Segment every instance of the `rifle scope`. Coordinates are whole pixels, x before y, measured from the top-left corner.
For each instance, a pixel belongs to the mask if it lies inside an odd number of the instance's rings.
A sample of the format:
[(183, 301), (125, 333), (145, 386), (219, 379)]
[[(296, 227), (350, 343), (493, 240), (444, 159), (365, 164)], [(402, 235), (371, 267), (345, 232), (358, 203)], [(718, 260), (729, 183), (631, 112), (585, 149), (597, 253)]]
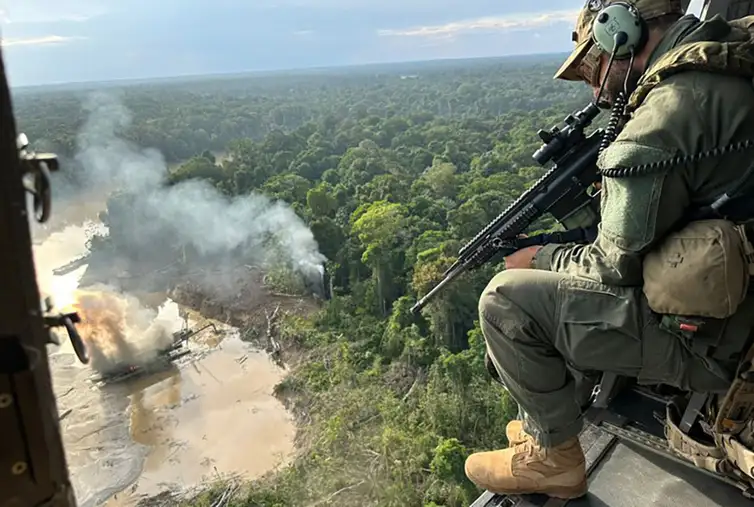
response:
[(541, 129), (536, 133), (544, 143), (532, 156), (540, 165), (544, 165), (549, 161), (554, 159), (556, 161), (566, 154), (570, 149), (574, 147), (583, 135), (584, 129), (589, 126), (594, 119), (601, 111), (595, 103), (591, 102), (581, 110), (568, 115), (564, 120), (566, 126), (561, 130), (557, 125), (548, 130)]

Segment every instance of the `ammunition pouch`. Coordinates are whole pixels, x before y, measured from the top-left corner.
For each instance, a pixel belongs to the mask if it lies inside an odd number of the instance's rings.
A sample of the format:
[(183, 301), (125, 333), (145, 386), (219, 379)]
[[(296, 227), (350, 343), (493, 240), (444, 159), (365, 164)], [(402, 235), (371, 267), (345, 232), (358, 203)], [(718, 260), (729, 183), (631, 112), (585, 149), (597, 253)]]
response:
[(644, 293), (651, 309), (658, 314), (666, 314), (717, 318), (722, 319), (732, 316), (745, 298), (749, 287), (750, 267), (754, 251), (747, 239), (744, 228), (726, 220), (712, 219), (691, 222), (679, 231), (670, 233), (657, 248), (646, 255), (643, 263)]
[(705, 438), (700, 434), (685, 433), (680, 429), (681, 411), (677, 401), (668, 404), (666, 408), (665, 435), (669, 447), (674, 453), (698, 467), (716, 473), (722, 469), (726, 456), (723, 450), (715, 444), (714, 440), (708, 437)]

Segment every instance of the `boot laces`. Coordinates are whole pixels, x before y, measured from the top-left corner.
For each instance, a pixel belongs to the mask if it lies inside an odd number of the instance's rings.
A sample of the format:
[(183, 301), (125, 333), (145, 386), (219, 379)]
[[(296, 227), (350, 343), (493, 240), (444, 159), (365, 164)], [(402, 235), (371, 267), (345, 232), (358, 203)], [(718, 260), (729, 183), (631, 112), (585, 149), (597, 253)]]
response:
[(523, 442), (516, 445), (515, 450), (517, 454), (523, 454), (528, 457), (532, 457), (536, 454), (538, 450), (538, 446), (534, 442), (532, 438), (528, 435), (526, 435), (527, 439)]

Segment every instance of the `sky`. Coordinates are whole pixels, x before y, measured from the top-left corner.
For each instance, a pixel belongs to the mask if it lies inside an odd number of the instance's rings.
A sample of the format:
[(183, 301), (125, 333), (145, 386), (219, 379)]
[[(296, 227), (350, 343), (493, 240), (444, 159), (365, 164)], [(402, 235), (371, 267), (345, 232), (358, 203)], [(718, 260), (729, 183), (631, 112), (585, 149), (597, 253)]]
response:
[(569, 51), (573, 46), (571, 34), (582, 0), (155, 0), (0, 0), (0, 41), (12, 86), (210, 74), (447, 58), (480, 57)]

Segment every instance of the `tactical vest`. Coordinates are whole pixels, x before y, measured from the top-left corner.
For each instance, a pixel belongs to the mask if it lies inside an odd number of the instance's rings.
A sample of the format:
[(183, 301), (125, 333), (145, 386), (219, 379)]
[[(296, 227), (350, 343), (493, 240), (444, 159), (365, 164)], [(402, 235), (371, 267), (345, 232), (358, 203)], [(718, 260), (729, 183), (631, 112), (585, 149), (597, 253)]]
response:
[[(680, 456), (700, 467), (732, 478), (748, 494), (754, 493), (754, 346), (750, 346), (749, 350), (744, 354), (730, 388), (724, 395), (714, 398), (708, 406), (712, 411), (701, 424), (703, 431), (681, 431), (681, 414), (685, 408), (674, 403), (668, 404), (665, 431), (670, 449)], [(627, 102), (626, 112), (630, 113), (638, 108), (652, 89), (669, 76), (686, 71), (702, 71), (741, 76), (750, 79), (754, 78), (754, 15), (727, 22), (731, 29), (723, 40), (682, 43), (658, 58), (642, 77)]]

